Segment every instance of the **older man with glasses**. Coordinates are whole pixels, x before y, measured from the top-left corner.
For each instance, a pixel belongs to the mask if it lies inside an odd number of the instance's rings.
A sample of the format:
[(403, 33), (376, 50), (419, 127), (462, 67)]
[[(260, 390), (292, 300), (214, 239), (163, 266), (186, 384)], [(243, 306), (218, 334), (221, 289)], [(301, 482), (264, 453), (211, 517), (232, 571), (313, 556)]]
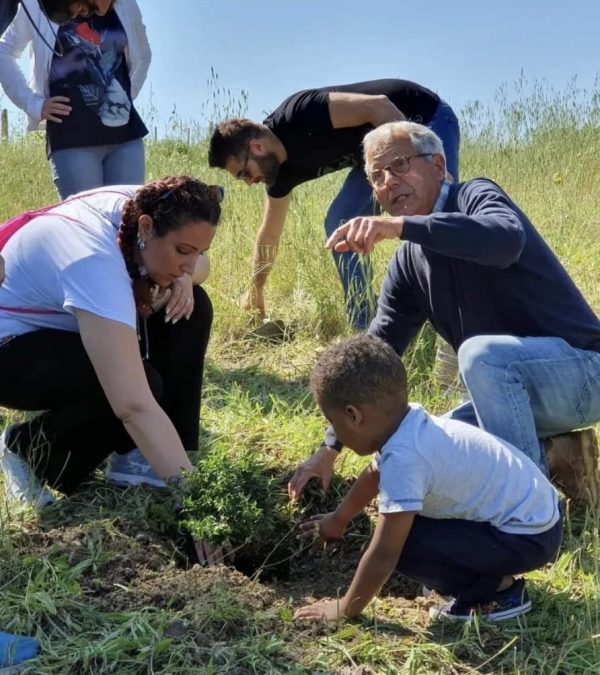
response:
[[(460, 136), (458, 120), (452, 109), (433, 92), (413, 82), (395, 79), (385, 79), (297, 92), (288, 98), (261, 123), (239, 118), (226, 120), (217, 125), (210, 140), (209, 165), (224, 169), (247, 184), (265, 183), (267, 196), (263, 219), (256, 238), (253, 263), (254, 267), (252, 286), (244, 300), (244, 308), (266, 314), (263, 291), (273, 264), (294, 188), (303, 183), (342, 169), (351, 168), (341, 189), (331, 204), (325, 219), (325, 228), (328, 236), (343, 222), (357, 216), (377, 213), (371, 187), (364, 176), (361, 142), (368, 131), (390, 121), (408, 119), (428, 125), (441, 137), (448, 161), (448, 170), (457, 181)], [(374, 313), (375, 305), (369, 268), (352, 253), (333, 254), (345, 294), (348, 318), (356, 329), (366, 329)]]
[[(386, 216), (358, 217), (337, 228), (328, 241), (328, 247), (339, 252), (371, 253), (376, 244), (385, 239), (399, 239), (405, 243), (398, 248), (389, 265), (370, 333), (386, 340), (401, 356), (426, 320), (458, 353), (459, 370), (471, 400), (448, 413), (452, 417), (473, 424), (506, 440), (528, 455), (541, 469), (556, 478), (568, 496), (593, 506), (599, 499), (598, 451), (593, 430), (569, 433), (600, 421), (600, 321), (564, 268), (523, 211), (492, 181), (481, 177), (458, 185), (448, 183), (442, 141), (426, 126), (401, 121), (378, 127), (364, 138), (366, 175)], [(296, 498), (313, 475), (328, 484), (340, 446), (331, 426), (320, 449), (298, 469), (289, 486), (291, 497)]]

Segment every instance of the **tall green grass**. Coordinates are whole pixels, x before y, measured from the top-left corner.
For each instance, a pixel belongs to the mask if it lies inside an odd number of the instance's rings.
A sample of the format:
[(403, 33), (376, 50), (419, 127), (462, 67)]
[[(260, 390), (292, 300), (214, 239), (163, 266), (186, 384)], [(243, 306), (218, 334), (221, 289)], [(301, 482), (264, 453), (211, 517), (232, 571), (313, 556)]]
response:
[[(90, 581), (104, 589), (117, 545), (131, 551), (159, 555), (142, 537), (152, 496), (142, 490), (115, 494), (99, 483), (82, 499), (62, 508), (52, 518), (4, 511), (0, 536), (0, 622), (1, 628), (39, 636), (44, 654), (26, 673), (41, 673), (305, 673), (444, 674), (489, 673), (568, 675), (595, 674), (600, 668), (600, 571), (599, 514), (569, 515), (563, 552), (556, 565), (529, 575), (535, 608), (525, 621), (494, 627), (475, 625), (462, 629), (441, 630), (428, 624), (422, 604), (385, 597), (373, 603), (364, 622), (326, 629), (300, 627), (291, 620), (293, 605), (312, 595), (309, 586), (293, 603), (285, 591), (243, 582), (231, 575), (218, 580), (202, 570), (184, 576), (168, 565), (160, 573), (173, 601), (159, 609), (107, 610), (90, 590)], [(338, 173), (296, 189), (279, 253), (265, 296), (270, 314), (296, 325), (296, 340), (276, 346), (244, 340), (250, 322), (238, 304), (250, 281), (252, 241), (261, 218), (264, 194), (207, 168), (205, 134), (211, 122), (222, 115), (244, 113), (246, 100), (232, 101), (228, 90), (217, 83), (213, 97), (194, 123), (173, 117), (167, 139), (147, 142), (148, 178), (183, 172), (226, 186), (224, 216), (211, 251), (212, 273), (206, 285), (216, 309), (202, 413), (205, 451), (215, 442), (233, 454), (251, 451), (271, 465), (288, 469), (316, 449), (325, 425), (306, 389), (306, 377), (324, 344), (348, 333), (341, 289), (324, 241), (323, 218), (344, 176)], [(550, 243), (595, 310), (600, 313), (600, 129), (600, 89), (578, 90), (576, 80), (560, 92), (522, 78), (514, 87), (500, 89), (493, 107), (473, 104), (462, 111), (461, 179), (484, 175), (498, 181), (519, 204)], [(30, 135), (0, 146), (0, 219), (55, 200), (42, 136)], [(450, 407), (431, 378), (434, 341), (426, 328), (407, 358), (412, 398), (437, 413)], [(60, 545), (62, 533), (80, 527), (83, 548), (75, 559)], [(379, 286), (394, 245), (382, 245), (374, 255), (375, 285)], [(362, 462), (346, 451), (337, 464), (343, 475), (357, 474)], [(180, 639), (171, 638), (166, 628), (183, 619), (199, 631)], [(113, 583), (132, 589), (148, 571), (132, 571)], [(41, 526), (59, 549), (40, 549), (35, 538)], [(180, 600), (197, 588), (196, 600)], [(203, 631), (212, 638), (209, 646), (201, 642)], [(156, 670), (147, 654), (156, 654)], [(331, 588), (331, 596), (345, 589)]]

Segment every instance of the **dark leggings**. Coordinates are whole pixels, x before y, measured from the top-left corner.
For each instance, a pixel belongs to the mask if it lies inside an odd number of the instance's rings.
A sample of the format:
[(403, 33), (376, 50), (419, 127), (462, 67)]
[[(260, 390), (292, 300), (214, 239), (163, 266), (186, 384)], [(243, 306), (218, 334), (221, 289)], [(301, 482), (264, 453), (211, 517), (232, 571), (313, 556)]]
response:
[(552, 528), (540, 534), (510, 534), (500, 531), (489, 523), (454, 519), (434, 519), (416, 515), (396, 569), (406, 576), (439, 592), (443, 595), (458, 597), (462, 602), (475, 604), (487, 602), (492, 598), (505, 575), (516, 575), (535, 570), (554, 560), (558, 554), (562, 535), (562, 516)]
[[(7, 440), (9, 448), (24, 457), (40, 479), (47, 481), (50, 486), (70, 495), (113, 451), (123, 455), (133, 449), (135, 444), (109, 405), (78, 333), (52, 329), (41, 329), (12, 339), (0, 348), (0, 406), (23, 411), (43, 411), (32, 420), (15, 426)], [(189, 320), (182, 319), (175, 324), (164, 322), (164, 309), (147, 320), (148, 345), (144, 344), (143, 330), (140, 345), (142, 355), (148, 352), (149, 357), (143, 364), (153, 394), (173, 423), (187, 452), (198, 449), (199, 415), (205, 355), (210, 334), (213, 313), (210, 298), (200, 286), (194, 289), (194, 310)]]

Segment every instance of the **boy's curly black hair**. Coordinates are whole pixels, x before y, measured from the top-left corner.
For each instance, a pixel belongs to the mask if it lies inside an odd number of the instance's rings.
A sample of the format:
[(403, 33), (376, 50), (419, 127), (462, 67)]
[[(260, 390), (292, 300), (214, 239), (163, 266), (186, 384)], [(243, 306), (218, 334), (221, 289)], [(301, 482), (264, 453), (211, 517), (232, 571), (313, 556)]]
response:
[(408, 405), (407, 376), (403, 363), (391, 346), (381, 339), (370, 335), (357, 335), (328, 348), (318, 360), (310, 379), (310, 389), (321, 407), (327, 409), (343, 409), (349, 405), (373, 404), (386, 410), (397, 411)]

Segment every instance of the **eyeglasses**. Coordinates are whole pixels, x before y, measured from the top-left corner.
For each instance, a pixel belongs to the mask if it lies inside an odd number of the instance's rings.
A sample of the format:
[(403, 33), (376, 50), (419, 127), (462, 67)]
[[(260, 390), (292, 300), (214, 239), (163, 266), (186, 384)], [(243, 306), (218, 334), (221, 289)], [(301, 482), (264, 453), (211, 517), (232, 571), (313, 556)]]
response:
[[(221, 204), (224, 198), (225, 192), (224, 188), (222, 186), (214, 185), (207, 185), (207, 187), (210, 198), (218, 204)], [(157, 197), (150, 205), (152, 206), (158, 203), (166, 200), (180, 188), (178, 186), (170, 189), (165, 192)]]
[(413, 155), (397, 157), (388, 166), (375, 170), (369, 174), (369, 181), (373, 187), (380, 187), (384, 184), (386, 171), (397, 177), (401, 177), (407, 174), (410, 170), (410, 160), (414, 158), (430, 157), (433, 153), (421, 153)]
[(250, 149), (250, 144), (248, 144), (244, 163), (243, 167), (235, 176), (236, 180), (242, 180), (249, 176), (247, 169), (248, 164), (250, 157), (251, 147)]

